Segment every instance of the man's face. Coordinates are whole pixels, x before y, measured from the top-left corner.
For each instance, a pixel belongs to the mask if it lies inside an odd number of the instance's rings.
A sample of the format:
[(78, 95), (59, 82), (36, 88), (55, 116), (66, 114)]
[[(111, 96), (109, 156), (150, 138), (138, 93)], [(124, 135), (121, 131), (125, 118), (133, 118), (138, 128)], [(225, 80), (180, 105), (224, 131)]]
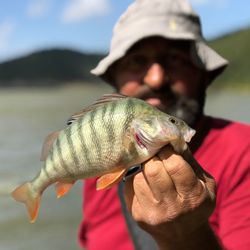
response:
[(122, 94), (135, 97), (140, 98), (155, 106), (163, 111), (176, 116), (186, 121), (189, 125), (194, 126), (197, 121), (203, 113), (203, 109), (205, 94), (205, 88), (202, 82), (203, 72), (192, 63), (190, 56), (190, 50), (188, 42), (176, 42), (157, 37), (153, 37), (144, 40), (136, 44), (122, 59), (117, 62), (113, 73), (117, 90)]

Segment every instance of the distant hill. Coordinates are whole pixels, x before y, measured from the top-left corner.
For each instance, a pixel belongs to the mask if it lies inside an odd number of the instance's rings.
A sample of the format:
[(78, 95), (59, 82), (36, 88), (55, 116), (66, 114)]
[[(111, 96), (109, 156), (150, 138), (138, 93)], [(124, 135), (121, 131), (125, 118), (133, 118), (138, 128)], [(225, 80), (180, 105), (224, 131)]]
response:
[[(88, 54), (66, 49), (51, 49), (36, 52), (29, 55), (6, 62), (0, 64), (0, 86), (9, 86), (26, 85), (24, 86), (51, 85), (62, 84), (66, 82), (78, 81), (83, 82), (101, 82), (98, 78), (90, 74), (90, 70), (96, 66), (98, 62), (104, 55), (102, 54)], [(226, 86), (250, 86), (250, 71), (249, 67), (250, 61), (249, 57), (250, 45), (250, 28), (246, 28), (220, 37), (213, 40), (209, 41), (209, 45), (230, 61), (230, 65), (222, 75), (218, 78), (213, 86), (223, 87)]]
[(94, 68), (99, 60), (104, 56), (100, 54), (88, 54), (66, 49), (51, 49), (36, 52), (29, 55), (5, 62), (0, 64), (0, 85), (3, 86), (23, 85), (27, 86), (36, 85), (52, 85), (60, 84), (71, 81), (92, 82), (99, 82), (98, 78), (90, 74), (90, 70)]
[(218, 86), (224, 86), (228, 85), (237, 87), (237, 85), (246, 86), (250, 86), (250, 27), (245, 29), (241, 30), (220, 37), (209, 42), (209, 45), (222, 55), (229, 60), (229, 66), (221, 76), (215, 81)]

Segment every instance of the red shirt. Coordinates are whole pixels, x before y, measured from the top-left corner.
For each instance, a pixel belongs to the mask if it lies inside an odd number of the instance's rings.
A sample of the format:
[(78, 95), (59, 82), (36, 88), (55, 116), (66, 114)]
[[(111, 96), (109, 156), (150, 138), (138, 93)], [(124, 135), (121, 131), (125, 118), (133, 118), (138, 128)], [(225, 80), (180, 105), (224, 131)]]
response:
[[(243, 250), (250, 249), (250, 126), (234, 122), (231, 122), (219, 119), (213, 119), (211, 123), (211, 128), (199, 148), (194, 155), (202, 167), (214, 177), (217, 183), (217, 199), (216, 208), (210, 219), (210, 224), (215, 233), (225, 248), (232, 250)], [(90, 250), (110, 249), (123, 250), (132, 250), (134, 247), (127, 228), (125, 220), (123, 216), (116, 186), (111, 189), (102, 191), (96, 191), (95, 186), (96, 179), (85, 180), (84, 191), (84, 201), (83, 209), (84, 219), (80, 226), (79, 236), (80, 244)]]

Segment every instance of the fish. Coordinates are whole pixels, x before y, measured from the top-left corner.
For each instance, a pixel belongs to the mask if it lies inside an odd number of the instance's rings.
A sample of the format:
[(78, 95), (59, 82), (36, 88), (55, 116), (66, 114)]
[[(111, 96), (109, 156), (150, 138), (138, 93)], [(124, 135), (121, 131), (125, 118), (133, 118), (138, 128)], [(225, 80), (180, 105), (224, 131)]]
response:
[(31, 223), (35, 222), (37, 218), (42, 195), (45, 189), (50, 185), (55, 184), (56, 192), (58, 198), (64, 196), (72, 187), (77, 180), (85, 179), (93, 177), (99, 177), (96, 184), (96, 190), (107, 189), (121, 181), (131, 167), (142, 163), (151, 158), (158, 153), (161, 148), (168, 144), (172, 145), (175, 151), (179, 153), (183, 152), (188, 148), (187, 144), (195, 134), (195, 130), (189, 127), (184, 121), (163, 112), (140, 99), (117, 94), (106, 94), (91, 105), (74, 114), (68, 119), (66, 127), (59, 131), (53, 132), (47, 136), (43, 145), (41, 159), (44, 163), (39, 173), (32, 180), (25, 183), (16, 188), (12, 193), (12, 197), (16, 200), (25, 204), (28, 212), (29, 218)]

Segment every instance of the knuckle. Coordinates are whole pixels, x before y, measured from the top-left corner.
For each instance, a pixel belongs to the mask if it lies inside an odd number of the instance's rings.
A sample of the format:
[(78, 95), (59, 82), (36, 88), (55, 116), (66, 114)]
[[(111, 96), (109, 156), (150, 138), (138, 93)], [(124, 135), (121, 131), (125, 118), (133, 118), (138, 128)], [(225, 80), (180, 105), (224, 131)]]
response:
[(161, 175), (162, 166), (159, 164), (155, 164), (153, 165), (145, 165), (144, 169), (144, 173), (145, 173), (147, 177), (154, 179), (158, 179)]
[(144, 177), (142, 172), (138, 172), (140, 173), (135, 174), (134, 179), (134, 183), (139, 183), (144, 180)]
[(179, 156), (175, 156), (171, 158), (172, 159), (168, 161), (165, 166), (167, 171), (169, 174), (170, 175), (175, 176), (173, 175), (177, 176), (175, 175), (181, 175), (181, 173), (183, 169), (184, 167), (185, 169), (185, 163), (183, 159)]
[(179, 196), (182, 209), (192, 211), (205, 207), (207, 211), (213, 211), (213, 210), (215, 206), (215, 193), (210, 192), (205, 183), (201, 181), (198, 181), (197, 185), (194, 186), (192, 192), (190, 189), (190, 192), (183, 193)]

